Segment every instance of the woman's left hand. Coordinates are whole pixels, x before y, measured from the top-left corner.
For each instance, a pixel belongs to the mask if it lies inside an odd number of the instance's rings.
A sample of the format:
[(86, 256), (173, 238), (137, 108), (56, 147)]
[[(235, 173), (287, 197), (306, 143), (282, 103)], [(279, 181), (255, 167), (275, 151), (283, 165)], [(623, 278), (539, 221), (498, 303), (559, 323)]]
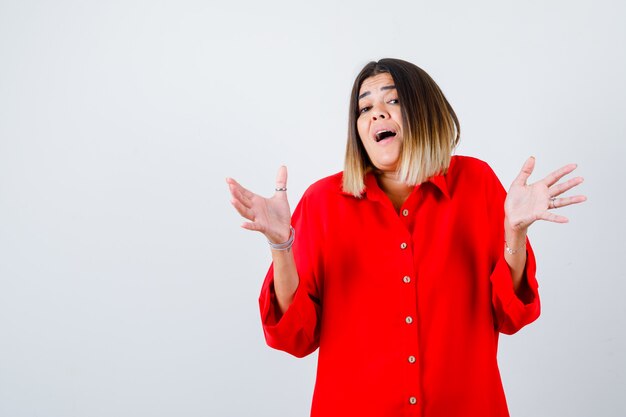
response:
[(553, 210), (569, 205), (584, 202), (587, 198), (582, 195), (556, 198), (584, 181), (582, 177), (576, 177), (562, 183), (557, 184), (560, 179), (574, 170), (578, 166), (574, 164), (568, 164), (553, 172), (541, 180), (531, 184), (527, 184), (527, 180), (532, 173), (535, 165), (535, 157), (530, 157), (524, 164), (519, 174), (512, 184), (507, 195), (504, 205), (506, 220), (513, 231), (524, 231), (537, 220), (544, 220), (559, 223), (565, 223), (569, 221), (566, 217), (556, 214)]

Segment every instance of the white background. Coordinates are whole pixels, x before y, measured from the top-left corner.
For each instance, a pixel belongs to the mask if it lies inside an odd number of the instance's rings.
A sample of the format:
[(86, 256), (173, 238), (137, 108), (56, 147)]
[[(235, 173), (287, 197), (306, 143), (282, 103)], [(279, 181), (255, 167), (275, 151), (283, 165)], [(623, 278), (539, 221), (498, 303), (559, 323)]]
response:
[(499, 362), (512, 416), (626, 416), (626, 350), (624, 176), (626, 88), (626, 6), (620, 0), (538, 1), (277, 2), (147, 1), (0, 1), (0, 415), (8, 417), (45, 416), (308, 416), (314, 380), (315, 356), (299, 360), (264, 346), (256, 298), (271, 257), (263, 237), (239, 228), (241, 220), (230, 205), (224, 178), (231, 175), (256, 192), (271, 194), (278, 165), (289, 165), (289, 196), (293, 208), (309, 183), (342, 169), (349, 93), (353, 79), (365, 62), (389, 56), (406, 59), (426, 69), (442, 88), (461, 120), (463, 142), (457, 152), (489, 161), (507, 188), (529, 154), (538, 157), (534, 181), (567, 162), (577, 162), (586, 181), (579, 190), (590, 198), (584, 205), (559, 210), (572, 218), (568, 225), (535, 224), (530, 235), (538, 258), (543, 317), (513, 337), (501, 337)]

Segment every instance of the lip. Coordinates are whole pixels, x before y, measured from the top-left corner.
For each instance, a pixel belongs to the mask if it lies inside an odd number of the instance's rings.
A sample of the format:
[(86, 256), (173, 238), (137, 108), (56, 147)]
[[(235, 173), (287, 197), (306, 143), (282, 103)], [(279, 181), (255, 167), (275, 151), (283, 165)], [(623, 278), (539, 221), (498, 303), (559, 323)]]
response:
[[(398, 132), (398, 131), (395, 127), (391, 126), (379, 125), (374, 129), (372, 135), (371, 133), (371, 138), (374, 143), (379, 144), (385, 144), (391, 142), (392, 142), (393, 139), (397, 138)], [(389, 131), (395, 133), (395, 135), (384, 139), (379, 141), (377, 139), (377, 135), (382, 132), (384, 132), (385, 131)]]
[(393, 142), (396, 138), (395, 136), (391, 136), (391, 137), (386, 138), (379, 141), (378, 142), (374, 141), (376, 145), (385, 146)]

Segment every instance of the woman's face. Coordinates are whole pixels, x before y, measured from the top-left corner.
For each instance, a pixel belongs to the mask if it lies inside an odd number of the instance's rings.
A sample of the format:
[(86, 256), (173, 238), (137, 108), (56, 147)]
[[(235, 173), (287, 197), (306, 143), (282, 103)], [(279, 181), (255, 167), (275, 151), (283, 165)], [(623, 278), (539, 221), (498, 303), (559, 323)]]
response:
[(393, 79), (389, 73), (381, 73), (364, 80), (359, 91), (359, 115), (357, 121), (357, 129), (362, 142), (370, 159), (377, 169), (387, 172), (396, 171), (402, 146), (402, 119), (401, 108)]

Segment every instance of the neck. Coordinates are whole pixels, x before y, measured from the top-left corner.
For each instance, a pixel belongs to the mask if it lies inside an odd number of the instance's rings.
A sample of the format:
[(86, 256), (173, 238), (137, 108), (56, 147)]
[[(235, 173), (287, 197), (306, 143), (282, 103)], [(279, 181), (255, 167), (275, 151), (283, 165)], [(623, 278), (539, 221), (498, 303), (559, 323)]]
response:
[(407, 184), (398, 180), (396, 172), (377, 172), (376, 176), (379, 187), (382, 189), (389, 198), (393, 204), (394, 208), (398, 211), (406, 200), (414, 188), (414, 186), (407, 185)]

